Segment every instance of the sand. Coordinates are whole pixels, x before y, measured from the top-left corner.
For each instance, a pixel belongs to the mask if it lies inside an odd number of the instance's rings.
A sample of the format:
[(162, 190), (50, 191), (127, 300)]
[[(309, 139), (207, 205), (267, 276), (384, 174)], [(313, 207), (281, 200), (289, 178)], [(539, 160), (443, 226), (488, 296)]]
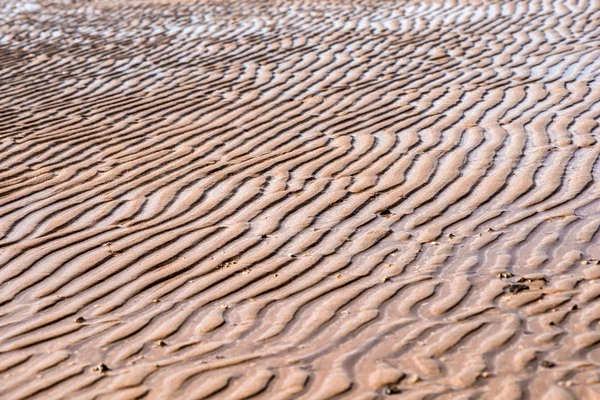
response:
[(0, 1), (0, 399), (375, 399), (600, 399), (600, 142), (600, 1), (377, 1), (373, 0), (289, 1)]

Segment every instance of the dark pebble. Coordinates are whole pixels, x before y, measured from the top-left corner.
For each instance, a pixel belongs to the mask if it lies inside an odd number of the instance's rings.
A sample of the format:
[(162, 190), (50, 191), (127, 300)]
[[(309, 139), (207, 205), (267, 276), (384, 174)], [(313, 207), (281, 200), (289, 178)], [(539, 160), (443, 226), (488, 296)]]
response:
[(109, 368), (103, 363), (102, 363), (93, 367), (93, 370), (97, 372), (103, 373), (109, 371)]
[(397, 395), (402, 393), (402, 390), (394, 386), (389, 386), (387, 387), (386, 387), (385, 391), (384, 391), (386, 395)]
[(552, 368), (556, 366), (556, 364), (555, 363), (551, 361), (547, 361), (545, 360), (540, 363), (541, 366), (545, 368)]
[(504, 289), (507, 291), (514, 294), (530, 289), (529, 286), (522, 284), (513, 284), (508, 286)]
[(497, 274), (498, 278), (504, 280), (508, 279), (514, 276), (512, 273), (508, 272), (502, 272)]

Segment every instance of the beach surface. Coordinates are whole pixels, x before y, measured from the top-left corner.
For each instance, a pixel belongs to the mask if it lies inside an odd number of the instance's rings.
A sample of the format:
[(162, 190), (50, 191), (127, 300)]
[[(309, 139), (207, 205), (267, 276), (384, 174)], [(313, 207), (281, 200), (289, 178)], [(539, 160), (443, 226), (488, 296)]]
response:
[(390, 1), (360, 0), (250, 1), (0, 0), (0, 399), (405, 399), (592, 400), (600, 399), (600, 0), (562, 1)]

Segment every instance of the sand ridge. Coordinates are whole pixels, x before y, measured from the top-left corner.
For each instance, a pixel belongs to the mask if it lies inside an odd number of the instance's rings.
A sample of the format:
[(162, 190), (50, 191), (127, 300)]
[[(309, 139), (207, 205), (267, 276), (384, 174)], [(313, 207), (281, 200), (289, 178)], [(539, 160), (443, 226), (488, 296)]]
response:
[(600, 397), (600, 252), (599, 119), (600, 111), (600, 1), (374, 1), (370, 0), (286, 1), (1, 1), (0, 6), (0, 329), (0, 399), (56, 398), (91, 399), (393, 398), (412, 399), (595, 399)]

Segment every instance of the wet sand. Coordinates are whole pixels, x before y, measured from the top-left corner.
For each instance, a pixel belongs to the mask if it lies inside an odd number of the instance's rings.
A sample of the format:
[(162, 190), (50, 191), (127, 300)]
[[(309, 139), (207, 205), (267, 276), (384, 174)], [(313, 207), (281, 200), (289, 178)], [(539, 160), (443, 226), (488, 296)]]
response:
[(600, 399), (600, 142), (600, 1), (124, 1), (0, 1), (0, 398), (5, 399), (334, 399)]

